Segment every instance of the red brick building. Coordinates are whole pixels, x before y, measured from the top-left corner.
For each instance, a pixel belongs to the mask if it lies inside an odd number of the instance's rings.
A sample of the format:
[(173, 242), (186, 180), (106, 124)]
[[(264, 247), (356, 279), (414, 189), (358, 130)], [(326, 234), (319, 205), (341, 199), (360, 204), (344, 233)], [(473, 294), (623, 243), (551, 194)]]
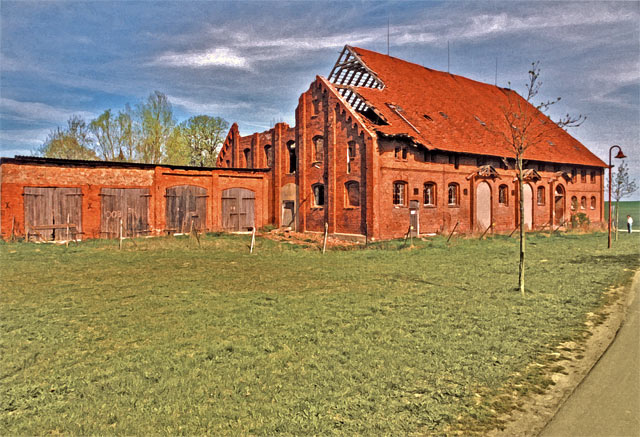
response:
[(121, 219), (124, 236), (154, 235), (189, 232), (193, 229), (202, 230), (246, 231), (254, 226), (260, 227), (269, 223), (269, 189), (268, 170), (240, 169), (234, 170), (226, 169), (93, 161), (64, 160), (30, 157), (17, 157), (0, 159), (0, 233), (5, 239), (11, 235), (34, 235), (46, 240), (59, 240), (71, 238), (114, 238), (119, 236)]
[(416, 234), (442, 233), (456, 228), (460, 232), (511, 232), (519, 224), (518, 191), (513, 154), (498, 131), (504, 128), (503, 107), (514, 100), (535, 120), (533, 129), (545, 129), (543, 139), (526, 151), (525, 222), (529, 230), (564, 225), (574, 213), (585, 213), (593, 224), (604, 223), (603, 174), (605, 163), (512, 91), (424, 67), (367, 50), (346, 46), (327, 79), (319, 76), (299, 98), (295, 128), (281, 122), (267, 131), (242, 137), (234, 123), (218, 156), (217, 168), (202, 168), (19, 157), (0, 160), (0, 232), (3, 237), (31, 232), (49, 238), (66, 238), (68, 223), (84, 238), (115, 237), (122, 218), (125, 235), (187, 232), (193, 227), (203, 230), (244, 230), (269, 224), (303, 231), (323, 231), (326, 222), (330, 233), (377, 239), (403, 237), (411, 227)]
[(526, 151), (525, 222), (529, 229), (563, 225), (573, 214), (583, 212), (595, 224), (603, 222), (603, 162), (565, 131), (550, 123), (548, 119), (513, 91), (424, 67), (367, 50), (346, 46), (328, 77), (318, 77), (299, 98), (295, 128), (282, 123), (267, 131), (243, 137), (233, 125), (218, 158), (218, 166), (230, 168), (270, 168), (269, 218), (276, 226), (290, 226), (300, 231), (322, 231), (326, 222), (330, 233), (359, 235), (374, 239), (401, 237), (412, 227), (419, 234), (446, 232), (456, 227), (460, 232), (484, 232), (492, 223), (494, 231), (510, 232), (519, 224), (518, 194), (514, 155), (498, 131), (505, 126), (503, 109), (510, 101), (517, 101), (526, 113), (535, 116), (534, 130), (545, 129), (543, 139)]

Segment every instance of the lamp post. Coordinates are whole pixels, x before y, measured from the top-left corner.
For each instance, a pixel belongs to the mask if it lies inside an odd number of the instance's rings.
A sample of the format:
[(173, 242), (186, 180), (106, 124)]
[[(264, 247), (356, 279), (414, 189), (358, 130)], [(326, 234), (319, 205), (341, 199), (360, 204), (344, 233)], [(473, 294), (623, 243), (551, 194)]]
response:
[(611, 231), (612, 209), (611, 191), (612, 181), (612, 162), (611, 164), (612, 159), (611, 155), (614, 148), (618, 148), (618, 152), (615, 158), (620, 159), (626, 158), (619, 145), (612, 145), (609, 150), (609, 187), (608, 191), (609, 199), (609, 205), (608, 214), (609, 212), (608, 221), (608, 248), (611, 248)]

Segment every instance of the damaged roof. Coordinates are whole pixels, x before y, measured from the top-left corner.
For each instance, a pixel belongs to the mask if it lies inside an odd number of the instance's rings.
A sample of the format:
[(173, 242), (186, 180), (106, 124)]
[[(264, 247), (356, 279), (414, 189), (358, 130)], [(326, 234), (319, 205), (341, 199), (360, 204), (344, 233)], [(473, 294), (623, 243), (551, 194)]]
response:
[[(510, 101), (522, 104), (525, 112), (536, 115), (533, 132), (545, 131), (540, 140), (525, 151), (525, 159), (538, 161), (576, 164), (600, 167), (606, 167), (605, 163), (564, 130), (554, 125), (544, 123), (550, 120), (527, 102), (514, 91), (444, 72), (434, 70), (396, 58), (360, 48), (346, 46), (343, 54), (347, 52), (352, 56), (345, 62), (342, 53), (329, 78), (342, 95), (360, 111), (369, 109), (375, 113), (374, 117), (361, 117), (368, 128), (383, 136), (398, 137), (408, 137), (414, 142), (427, 148), (453, 152), (508, 157), (514, 157), (514, 153), (499, 131), (509, 134), (502, 109), (508, 107)], [(350, 76), (339, 69), (343, 64), (352, 69), (353, 62), (362, 62), (370, 76), (382, 82), (382, 88), (378, 84), (367, 86), (370, 82), (366, 76), (362, 81), (357, 75), (355, 81), (349, 80)]]

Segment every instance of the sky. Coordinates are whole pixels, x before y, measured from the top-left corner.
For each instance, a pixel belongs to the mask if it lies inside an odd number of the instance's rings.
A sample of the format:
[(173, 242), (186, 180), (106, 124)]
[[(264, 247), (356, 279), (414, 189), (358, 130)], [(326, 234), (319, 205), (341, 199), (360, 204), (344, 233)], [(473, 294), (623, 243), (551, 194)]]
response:
[(539, 101), (562, 98), (549, 112), (553, 119), (567, 114), (587, 116), (585, 123), (569, 132), (607, 163), (609, 146), (619, 144), (625, 152), (632, 176), (640, 182), (640, 2), (529, 2), (521, 1), (377, 2), (365, 1), (341, 2), (145, 1), (37, 2), (0, 0), (0, 156), (28, 155), (43, 143), (52, 129), (64, 125), (70, 116), (79, 115), (89, 121), (108, 109), (121, 110), (127, 103), (134, 107), (156, 89), (168, 96), (178, 122), (199, 114), (222, 117), (230, 123), (237, 122), (243, 135), (267, 129), (279, 120), (295, 125), (294, 113), (299, 97), (318, 75), (327, 76), (345, 44), (387, 53), (387, 33), (390, 55), (433, 68), (489, 83), (496, 83), (523, 92), (531, 62), (539, 60), (543, 81)]

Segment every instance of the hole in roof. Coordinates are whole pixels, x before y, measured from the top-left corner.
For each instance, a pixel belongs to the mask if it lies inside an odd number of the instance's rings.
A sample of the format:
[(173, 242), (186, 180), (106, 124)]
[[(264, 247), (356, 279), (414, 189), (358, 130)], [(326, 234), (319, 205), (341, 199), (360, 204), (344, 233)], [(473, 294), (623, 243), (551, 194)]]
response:
[(474, 114), (474, 118), (483, 126), (486, 126), (486, 123), (480, 119), (476, 116)]
[(445, 113), (441, 111), (439, 113), (443, 118), (448, 119), (448, 115)]
[(381, 125), (381, 126), (390, 124), (384, 119), (384, 118), (377, 114), (374, 110), (369, 107), (365, 107), (367, 108), (358, 112), (361, 114), (374, 124), (377, 125)]
[(425, 114), (423, 114), (423, 116), (426, 120), (430, 121), (434, 121), (433, 120), (429, 115)]

